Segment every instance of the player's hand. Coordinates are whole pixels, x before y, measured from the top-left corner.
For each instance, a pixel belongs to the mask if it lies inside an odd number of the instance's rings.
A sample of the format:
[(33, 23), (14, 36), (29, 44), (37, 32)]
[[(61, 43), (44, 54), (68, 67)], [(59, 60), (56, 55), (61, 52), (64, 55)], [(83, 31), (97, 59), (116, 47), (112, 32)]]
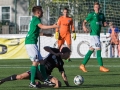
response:
[(55, 39), (58, 40), (59, 38), (59, 32), (56, 32), (55, 35)]
[(76, 33), (73, 33), (72, 37), (74, 41), (75, 39), (76, 41)]
[(51, 26), (53, 26), (53, 28), (59, 28), (59, 25), (55, 24)]
[(89, 31), (86, 26), (83, 26), (83, 29), (85, 33), (89, 33), (87, 32)]

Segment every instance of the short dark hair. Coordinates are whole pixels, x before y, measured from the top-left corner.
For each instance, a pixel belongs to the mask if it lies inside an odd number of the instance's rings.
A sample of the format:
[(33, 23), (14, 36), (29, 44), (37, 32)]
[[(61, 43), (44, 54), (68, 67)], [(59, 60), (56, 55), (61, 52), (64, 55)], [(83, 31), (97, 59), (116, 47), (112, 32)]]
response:
[(71, 51), (68, 47), (64, 47), (61, 49), (61, 53), (64, 53), (71, 52)]
[(67, 10), (65, 11), (69, 12), (69, 9), (65, 7), (63, 10)]
[(38, 11), (42, 10), (42, 7), (40, 6), (34, 6), (32, 9), (32, 11), (34, 14), (37, 10)]

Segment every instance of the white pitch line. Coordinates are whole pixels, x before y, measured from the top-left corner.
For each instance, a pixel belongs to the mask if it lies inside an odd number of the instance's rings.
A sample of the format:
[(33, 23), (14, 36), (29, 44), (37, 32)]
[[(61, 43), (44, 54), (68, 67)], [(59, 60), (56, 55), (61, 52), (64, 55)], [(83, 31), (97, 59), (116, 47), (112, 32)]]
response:
[[(25, 66), (21, 65), (0, 65), (0, 68), (30, 68), (30, 66), (29, 66), (23, 65)], [(64, 65), (64, 67), (71, 68), (75, 68), (80, 66), (78, 65)], [(107, 67), (120, 67), (120, 65), (104, 65)], [(99, 67), (99, 65), (86, 65), (86, 67)]]

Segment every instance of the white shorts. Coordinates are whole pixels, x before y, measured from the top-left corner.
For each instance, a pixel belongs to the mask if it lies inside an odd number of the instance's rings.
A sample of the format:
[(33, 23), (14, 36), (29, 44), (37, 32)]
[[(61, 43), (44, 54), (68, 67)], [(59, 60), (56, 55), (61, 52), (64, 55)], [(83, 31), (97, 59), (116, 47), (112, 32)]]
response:
[(38, 46), (35, 44), (26, 44), (25, 46), (29, 57), (31, 61), (38, 61), (43, 60), (43, 59), (38, 49)]
[(90, 36), (90, 47), (95, 48), (93, 49), (101, 48), (101, 46), (100, 37), (98, 36)]

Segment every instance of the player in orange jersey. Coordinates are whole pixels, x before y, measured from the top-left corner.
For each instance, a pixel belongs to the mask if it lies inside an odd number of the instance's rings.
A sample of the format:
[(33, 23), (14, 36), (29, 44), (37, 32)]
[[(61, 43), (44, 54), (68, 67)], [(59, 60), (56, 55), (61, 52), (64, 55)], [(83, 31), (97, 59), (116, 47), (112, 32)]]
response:
[[(63, 12), (63, 16), (60, 16), (57, 22), (57, 25), (59, 25), (59, 28), (56, 29), (55, 38), (56, 39), (58, 40), (58, 48), (59, 48), (66, 42), (67, 45), (70, 50), (71, 48), (71, 29), (73, 34), (72, 38), (75, 40), (76, 39), (76, 35), (75, 30), (73, 23), (73, 19), (72, 18), (68, 16), (68, 9), (66, 8), (64, 8)], [(70, 60), (69, 58), (68, 61)]]

